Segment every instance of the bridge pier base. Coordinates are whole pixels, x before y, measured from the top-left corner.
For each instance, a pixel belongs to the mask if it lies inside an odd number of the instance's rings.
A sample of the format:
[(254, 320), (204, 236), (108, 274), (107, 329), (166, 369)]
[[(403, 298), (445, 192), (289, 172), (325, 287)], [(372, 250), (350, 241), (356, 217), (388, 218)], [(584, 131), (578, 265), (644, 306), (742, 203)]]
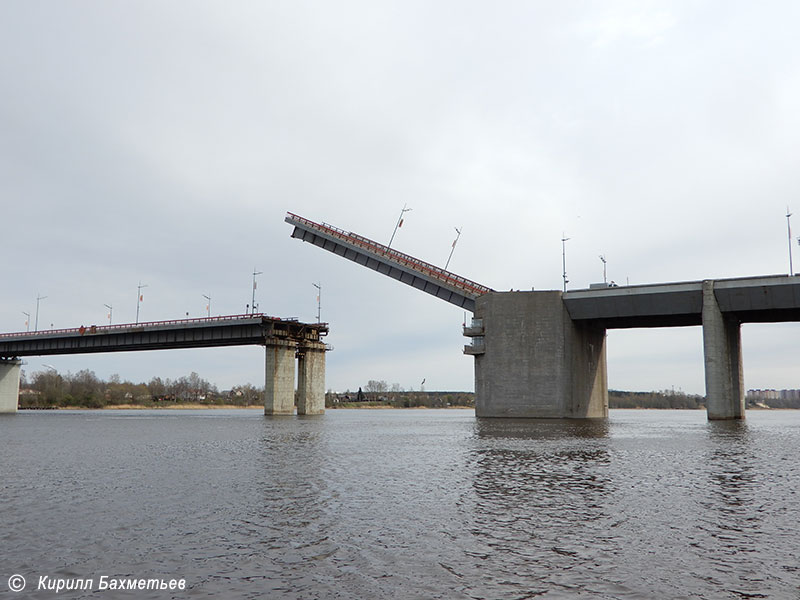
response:
[(294, 383), (295, 361), (295, 344), (287, 340), (269, 339), (266, 344), (264, 415), (294, 415)]
[(298, 348), (298, 372), (297, 415), (314, 415), (323, 414), (325, 410), (325, 344), (318, 342), (307, 342)]
[(0, 413), (16, 413), (18, 409), (21, 367), (22, 361), (15, 359), (0, 359)]
[(714, 293), (714, 281), (708, 280), (702, 283), (703, 297), (702, 316), (707, 414), (709, 420), (745, 419), (745, 396), (743, 376), (743, 366), (741, 344), (741, 329), (739, 321), (723, 316)]
[(476, 417), (571, 418), (604, 418), (608, 416), (608, 397), (605, 329), (572, 321), (566, 309), (559, 291), (537, 292), (491, 292), (476, 299), (475, 317), (481, 329), (470, 328), (473, 346), (467, 346), (466, 352), (475, 356)]

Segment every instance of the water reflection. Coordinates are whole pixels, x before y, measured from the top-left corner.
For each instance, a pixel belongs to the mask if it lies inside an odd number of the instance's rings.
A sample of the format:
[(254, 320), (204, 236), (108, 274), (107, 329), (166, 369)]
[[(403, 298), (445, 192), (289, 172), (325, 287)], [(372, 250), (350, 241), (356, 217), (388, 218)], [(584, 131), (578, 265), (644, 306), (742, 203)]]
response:
[[(612, 530), (604, 526), (612, 518), (607, 509), (607, 500), (615, 486), (609, 474), (608, 423), (600, 421), (505, 419), (478, 419), (475, 425), (476, 444), (473, 449), (473, 501), (470, 517), (478, 556), (487, 568), (486, 585), (507, 584), (530, 590), (531, 595), (562, 588), (566, 594), (585, 588), (589, 581), (613, 568), (607, 557), (618, 546)], [(472, 592), (481, 595), (480, 586)]]

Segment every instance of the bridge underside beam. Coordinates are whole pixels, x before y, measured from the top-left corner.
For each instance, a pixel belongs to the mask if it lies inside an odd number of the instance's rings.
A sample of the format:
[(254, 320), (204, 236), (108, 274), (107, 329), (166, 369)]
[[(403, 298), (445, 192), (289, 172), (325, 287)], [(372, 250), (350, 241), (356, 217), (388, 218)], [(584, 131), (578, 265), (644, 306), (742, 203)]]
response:
[(394, 263), (387, 259), (379, 258), (364, 250), (349, 246), (331, 237), (295, 225), (292, 237), (309, 243), (404, 283), (469, 311), (475, 311), (475, 299), (466, 294), (456, 291), (438, 283), (432, 279), (428, 279), (410, 269)]

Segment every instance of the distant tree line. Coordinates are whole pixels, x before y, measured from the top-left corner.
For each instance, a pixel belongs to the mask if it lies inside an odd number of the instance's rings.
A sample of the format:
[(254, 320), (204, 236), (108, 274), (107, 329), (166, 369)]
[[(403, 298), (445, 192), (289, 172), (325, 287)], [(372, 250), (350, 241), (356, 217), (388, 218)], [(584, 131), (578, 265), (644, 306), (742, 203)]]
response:
[(384, 380), (370, 380), (355, 392), (349, 390), (340, 393), (328, 392), (326, 396), (326, 407), (331, 408), (367, 406), (382, 406), (396, 408), (414, 408), (423, 407), (427, 408), (474, 407), (474, 392), (433, 392), (404, 390), (398, 383), (390, 385)]
[(634, 392), (614, 390), (609, 390), (609, 408), (632, 409), (638, 408), (657, 409), (705, 409), (705, 396), (693, 395), (672, 391)]
[(34, 372), (29, 378), (23, 370), (20, 385), (19, 407), (26, 408), (68, 407), (100, 408), (117, 405), (156, 406), (165, 406), (182, 403), (249, 406), (262, 404), (263, 400), (263, 390), (250, 385), (237, 386), (230, 390), (219, 392), (217, 387), (195, 373), (172, 380), (155, 377), (148, 383), (133, 383), (129, 381), (122, 381), (119, 375), (112, 375), (108, 381), (98, 378), (92, 370), (81, 370), (74, 374), (70, 373), (62, 374), (52, 370)]
[[(386, 381), (370, 380), (356, 392), (347, 391), (342, 393), (329, 392), (326, 397), (326, 406), (330, 408), (368, 406), (383, 406), (399, 408), (412, 407), (420, 407), (437, 408), (451, 406), (463, 406), (474, 407), (475, 401), (474, 392), (434, 392), (402, 390), (398, 384), (388, 385)], [(633, 392), (609, 390), (609, 408), (683, 409), (705, 409), (705, 400), (703, 396), (671, 391), (651, 392)]]

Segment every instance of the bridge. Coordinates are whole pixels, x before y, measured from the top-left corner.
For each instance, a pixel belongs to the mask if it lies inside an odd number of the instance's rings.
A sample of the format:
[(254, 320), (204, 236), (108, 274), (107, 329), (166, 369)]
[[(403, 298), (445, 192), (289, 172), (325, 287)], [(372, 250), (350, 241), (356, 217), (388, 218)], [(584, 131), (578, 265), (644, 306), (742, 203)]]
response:
[(285, 220), (294, 227), (292, 237), (305, 241), (384, 274), (472, 312), (475, 316), (462, 332), (472, 341), (463, 351), (475, 359), (476, 416), (548, 418), (602, 418), (608, 416), (606, 333), (607, 329), (667, 327), (697, 325), (703, 328), (707, 415), (710, 420), (745, 418), (745, 403), (741, 339), (741, 323), (800, 321), (800, 276), (765, 276), (566, 291), (499, 292), (384, 246), (365, 237), (288, 213)]
[(297, 412), (302, 415), (323, 413), (325, 388), (325, 353), (328, 348), (321, 340), (330, 331), (325, 323), (302, 323), (294, 319), (283, 319), (262, 314), (247, 314), (215, 317), (114, 325), (0, 334), (0, 412), (17, 412), (21, 357), (104, 352), (117, 352), (250, 345), (265, 346), (265, 415), (293, 414), (295, 402), (295, 359), (297, 359)]

